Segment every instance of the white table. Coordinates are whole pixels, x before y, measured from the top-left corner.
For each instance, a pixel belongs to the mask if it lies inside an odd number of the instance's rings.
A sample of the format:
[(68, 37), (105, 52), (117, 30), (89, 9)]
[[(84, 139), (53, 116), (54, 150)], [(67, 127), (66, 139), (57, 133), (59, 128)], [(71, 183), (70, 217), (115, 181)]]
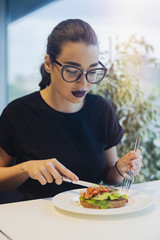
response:
[[(154, 203), (149, 207), (138, 212), (123, 215), (107, 216), (100, 216), (80, 215), (73, 213), (57, 210), (50, 199), (43, 199), (14, 203), (0, 205), (0, 229), (3, 231), (14, 240), (62, 240), (66, 239), (73, 240), (95, 240), (100, 239), (119, 240), (160, 240), (160, 180), (156, 181), (132, 185), (131, 189), (133, 189), (146, 192), (153, 195), (154, 199)], [(0, 240), (6, 239), (0, 235)]]

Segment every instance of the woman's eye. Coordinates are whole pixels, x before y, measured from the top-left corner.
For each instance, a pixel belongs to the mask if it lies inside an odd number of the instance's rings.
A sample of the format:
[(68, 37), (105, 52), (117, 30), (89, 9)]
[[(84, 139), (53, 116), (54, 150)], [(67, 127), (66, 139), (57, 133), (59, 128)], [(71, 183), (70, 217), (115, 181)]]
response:
[(66, 69), (66, 72), (72, 74), (76, 74), (77, 72), (77, 70), (72, 70)]
[(96, 74), (96, 71), (94, 70), (92, 70), (88, 73), (92, 74)]

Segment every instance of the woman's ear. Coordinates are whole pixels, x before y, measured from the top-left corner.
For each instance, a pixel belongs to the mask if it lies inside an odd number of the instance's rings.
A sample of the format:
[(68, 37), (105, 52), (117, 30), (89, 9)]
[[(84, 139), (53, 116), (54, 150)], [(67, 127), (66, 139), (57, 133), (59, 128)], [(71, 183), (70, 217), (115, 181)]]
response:
[(51, 72), (52, 64), (50, 58), (48, 54), (46, 54), (44, 58), (44, 65), (45, 69), (49, 74)]

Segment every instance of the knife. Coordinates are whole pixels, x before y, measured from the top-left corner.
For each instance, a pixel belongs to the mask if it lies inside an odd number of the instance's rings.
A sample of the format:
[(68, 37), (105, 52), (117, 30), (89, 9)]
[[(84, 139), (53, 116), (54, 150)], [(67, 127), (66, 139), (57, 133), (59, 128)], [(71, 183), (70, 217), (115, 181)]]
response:
[(76, 181), (74, 181), (68, 178), (64, 177), (62, 177), (63, 181), (70, 183), (74, 183), (73, 184), (84, 186), (87, 187), (95, 186), (93, 187), (99, 187), (99, 185), (94, 183), (80, 180)]

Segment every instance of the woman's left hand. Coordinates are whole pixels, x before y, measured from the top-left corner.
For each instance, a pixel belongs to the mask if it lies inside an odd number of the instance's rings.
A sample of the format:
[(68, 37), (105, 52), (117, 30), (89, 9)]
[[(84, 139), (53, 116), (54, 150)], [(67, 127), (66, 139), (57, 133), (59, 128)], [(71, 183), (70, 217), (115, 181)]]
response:
[(123, 176), (125, 172), (129, 170), (133, 170), (132, 171), (134, 174), (135, 177), (140, 171), (142, 166), (142, 158), (141, 151), (138, 149), (136, 152), (132, 151), (130, 151), (130, 152), (126, 154), (120, 159), (119, 160), (117, 164), (117, 166), (119, 170), (122, 174)]

